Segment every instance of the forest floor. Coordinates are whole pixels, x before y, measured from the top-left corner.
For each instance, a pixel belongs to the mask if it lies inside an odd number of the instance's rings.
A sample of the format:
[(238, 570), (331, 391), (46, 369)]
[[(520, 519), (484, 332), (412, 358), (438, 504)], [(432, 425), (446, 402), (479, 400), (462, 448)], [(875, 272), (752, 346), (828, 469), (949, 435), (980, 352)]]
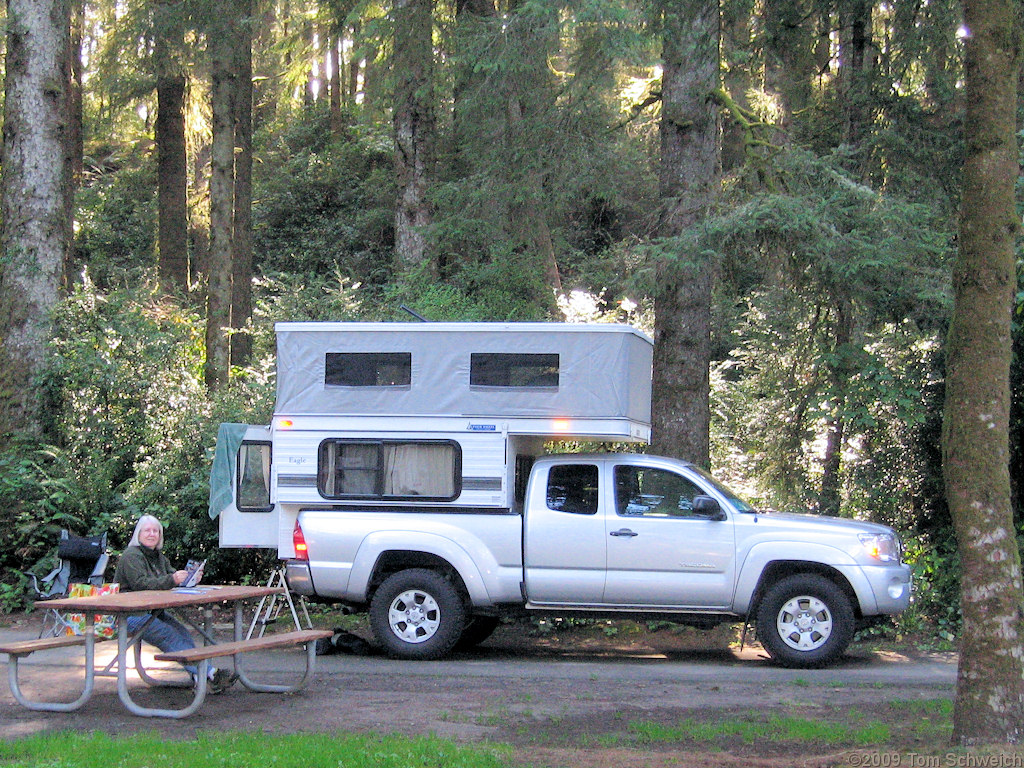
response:
[[(256, 696), (238, 688), (208, 699), (199, 713), (181, 722), (130, 717), (118, 703), (113, 681), (99, 681), (95, 697), (76, 714), (31, 713), (17, 705), (6, 689), (0, 692), (0, 737), (9, 738), (42, 730), (93, 729), (115, 733), (158, 732), (172, 738), (187, 738), (200, 731), (351, 732), (440, 736), (464, 742), (501, 745), (515, 765), (545, 768), (659, 768), (663, 766), (777, 768), (937, 766), (1024, 766), (1024, 753), (1008, 747), (988, 752), (984, 759), (948, 748), (956, 664), (954, 654), (926, 649), (912, 642), (858, 642), (838, 665), (827, 670), (784, 670), (771, 663), (757, 644), (738, 647), (736, 628), (702, 631), (620, 622), (554, 628), (522, 623), (504, 625), (482, 646), (441, 662), (400, 662), (386, 659), (371, 647), (362, 655), (339, 654), (319, 657), (316, 677), (304, 693), (292, 696)], [(254, 667), (273, 675), (298, 662), (298, 654), (276, 653), (254, 660)], [(0, 616), (0, 633), (30, 634), (36, 616)], [(321, 614), (314, 622), (330, 627), (339, 622), (356, 635), (370, 638), (362, 623)], [(42, 685), (67, 673), (67, 665), (39, 665), (34, 672)], [(165, 689), (147, 690), (142, 686), (138, 697), (183, 695)]]

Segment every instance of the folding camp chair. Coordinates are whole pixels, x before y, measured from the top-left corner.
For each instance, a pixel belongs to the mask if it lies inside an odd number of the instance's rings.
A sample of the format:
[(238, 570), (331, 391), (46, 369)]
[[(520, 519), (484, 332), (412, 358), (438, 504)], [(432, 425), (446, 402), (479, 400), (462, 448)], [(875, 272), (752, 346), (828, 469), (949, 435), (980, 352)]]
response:
[[(104, 575), (109, 559), (107, 551), (107, 533), (85, 537), (80, 537), (62, 529), (57, 546), (58, 566), (43, 578), (30, 573), (25, 574), (30, 578), (36, 602), (67, 596), (72, 584), (92, 584), (100, 587), (104, 581)], [(46, 609), (43, 616), (43, 622), (39, 638), (63, 635), (70, 626), (65, 615), (53, 609)]]

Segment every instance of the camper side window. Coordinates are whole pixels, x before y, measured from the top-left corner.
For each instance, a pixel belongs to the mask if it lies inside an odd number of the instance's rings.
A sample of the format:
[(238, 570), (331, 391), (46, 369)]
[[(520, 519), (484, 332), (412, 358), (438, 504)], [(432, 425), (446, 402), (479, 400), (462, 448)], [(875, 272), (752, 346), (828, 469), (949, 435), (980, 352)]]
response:
[(239, 448), (236, 472), (237, 483), (236, 496), (236, 507), (242, 512), (269, 512), (273, 507), (270, 500), (270, 484), (271, 444), (263, 442), (243, 442)]
[(332, 386), (371, 387), (386, 387), (407, 386), (411, 385), (411, 353), (394, 352), (396, 353), (327, 353), (325, 357), (325, 385)]
[(332, 439), (321, 443), (319, 454), (318, 482), (320, 493), (327, 498), (362, 498), (436, 500), (452, 501), (461, 493), (461, 452), (457, 443), (449, 441), (369, 441)]
[(470, 384), (474, 387), (505, 387), (557, 388), (559, 384), (559, 354), (498, 353), (470, 353)]

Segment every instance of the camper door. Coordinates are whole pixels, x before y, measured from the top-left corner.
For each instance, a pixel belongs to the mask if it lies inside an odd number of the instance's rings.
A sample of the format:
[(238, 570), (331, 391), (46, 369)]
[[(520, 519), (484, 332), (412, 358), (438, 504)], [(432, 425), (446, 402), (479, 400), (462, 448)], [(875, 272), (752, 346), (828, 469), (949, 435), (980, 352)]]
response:
[[(272, 449), (270, 428), (262, 426), (247, 426), (239, 444), (237, 434), (229, 444), (232, 449), (237, 442), (238, 448), (226, 463), (227, 472), (222, 472), (218, 481), (216, 469), (211, 479), (211, 498), (215, 498), (216, 484), (230, 483), (230, 497), (226, 492), (228, 488), (222, 488), (223, 498), (227, 503), (219, 510), (219, 547), (256, 547), (277, 549), (278, 545), (278, 513), (271, 499), (271, 469)], [(222, 449), (220, 442), (224, 437), (223, 432), (218, 437), (218, 452)]]

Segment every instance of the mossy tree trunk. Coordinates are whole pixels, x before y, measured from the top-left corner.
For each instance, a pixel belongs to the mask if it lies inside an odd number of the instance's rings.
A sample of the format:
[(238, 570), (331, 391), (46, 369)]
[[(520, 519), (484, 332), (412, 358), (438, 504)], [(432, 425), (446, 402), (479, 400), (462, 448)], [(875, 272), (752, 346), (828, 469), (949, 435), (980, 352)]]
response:
[(428, 250), (427, 229), (432, 221), (432, 210), (428, 195), (429, 189), (434, 182), (436, 129), (434, 101), (433, 28), (433, 0), (398, 0), (394, 4), (394, 51), (392, 64), (394, 81), (393, 129), (398, 193), (395, 220), (395, 245), (399, 269), (410, 269), (423, 266), (431, 273), (436, 274), (436, 265)]
[(38, 378), (45, 368), (52, 327), (51, 313), (58, 299), (71, 242), (72, 151), (70, 45), (70, 4), (65, 0), (8, 0), (6, 26), (7, 39), (2, 170), (2, 234), (0, 238), (0, 434), (15, 431), (42, 433), (42, 417), (37, 404)]
[(660, 234), (668, 248), (658, 267), (658, 294), (655, 300), (654, 360), (652, 422), (654, 450), (708, 466), (710, 461), (709, 434), (710, 423), (709, 384), (711, 309), (714, 266), (705, 254), (688, 251), (680, 235), (707, 216), (721, 189), (719, 114), (715, 94), (719, 87), (719, 8), (717, 0), (671, 0), (663, 6), (663, 72), (661, 133), (661, 157), (659, 189), (662, 204)]
[(236, 39), (234, 11), (235, 2), (225, 0), (215, 5), (219, 17), (212, 25), (210, 38), (212, 130), (210, 193), (210, 248), (207, 283), (206, 359), (204, 373), (205, 383), (210, 390), (217, 390), (229, 381), (230, 351), (227, 331), (231, 323), (232, 246), (234, 215), (234, 185), (235, 117), (234, 104), (236, 71), (233, 44)]
[(1015, 287), (1014, 244), (1018, 229), (1013, 187), (1018, 174), (1018, 154), (1015, 132), (1017, 78), (1020, 64), (1019, 31), (1013, 0), (965, 0), (966, 43), (965, 62), (966, 102), (963, 192), (958, 257), (954, 269), (954, 310), (948, 339), (947, 383), (943, 437), (943, 461), (947, 499), (954, 523), (962, 567), (961, 605), (963, 622), (954, 717), (954, 742), (961, 745), (1020, 741), (1024, 724), (1024, 650), (1020, 561), (1012, 514), (1008, 462), (1009, 371), (1011, 356), (1011, 312)]

